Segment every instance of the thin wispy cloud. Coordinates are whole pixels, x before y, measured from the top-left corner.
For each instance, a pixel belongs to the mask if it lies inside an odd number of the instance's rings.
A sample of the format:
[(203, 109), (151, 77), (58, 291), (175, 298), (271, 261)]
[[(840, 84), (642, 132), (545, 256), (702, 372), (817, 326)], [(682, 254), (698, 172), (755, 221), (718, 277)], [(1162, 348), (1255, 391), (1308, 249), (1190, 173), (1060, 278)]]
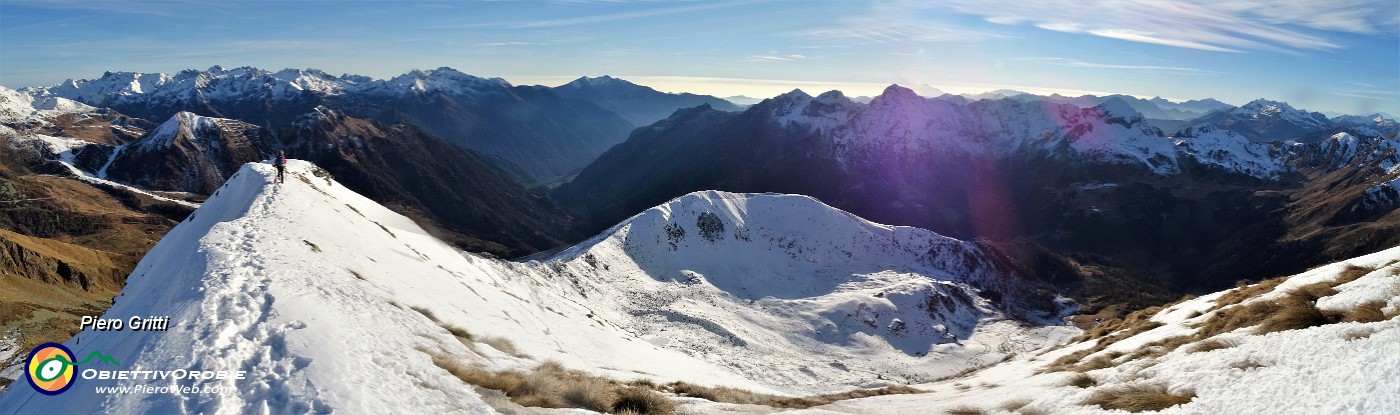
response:
[(786, 55), (777, 55), (770, 54), (766, 55), (756, 55), (748, 57), (747, 60), (754, 61), (776, 61), (787, 62), (807, 59), (807, 56), (798, 54)]
[(1339, 32), (1364, 34), (1395, 33), (1400, 30), (1400, 2), (1392, 0), (1288, 1), (1268, 0), (1188, 0), (1170, 1), (1148, 0), (1047, 0), (1030, 2), (1007, 0), (948, 0), (938, 7), (948, 6), (960, 12), (981, 16), (989, 22), (1007, 25), (1031, 24), (1046, 30), (1093, 35), (1129, 41), (1219, 52), (1241, 52), (1247, 50), (1325, 50), (1341, 48), (1340, 44), (1318, 32)]
[[(26, 0), (6, 0), (15, 5), (56, 10), (90, 12), (109, 15), (114, 14), (129, 14), (157, 16), (170, 18), (183, 17), (180, 9), (171, 7), (169, 2), (145, 1), (115, 2), (103, 1), (68, 0), (46, 0), (42, 1)], [(201, 4), (201, 6), (210, 6), (210, 4)]]
[(622, 12), (560, 19), (542, 20), (511, 24), (507, 27), (522, 29), (535, 28), (550, 28), (602, 23), (692, 12), (735, 6), (741, 3), (725, 2), (722, 3), (706, 3), (677, 7)]
[(846, 17), (832, 27), (798, 31), (796, 35), (833, 40), (853, 40), (861, 44), (902, 44), (972, 42), (1004, 38), (1008, 36), (995, 33), (970, 30), (938, 25), (902, 18), (882, 16)]
[(546, 43), (533, 42), (513, 41), (507, 42), (499, 42), (479, 43), (475, 46), (488, 47), (495, 47), (518, 46), (546, 46)]
[(1217, 74), (1221, 72), (1204, 70), (1198, 68), (1175, 66), (1147, 65), (1115, 64), (1088, 62), (1075, 59), (1061, 58), (1052, 58), (1025, 58), (1013, 59), (1020, 61), (1034, 61), (1057, 65), (1084, 68), (1107, 69), (1135, 70), (1150, 71), (1178, 72), (1200, 74)]

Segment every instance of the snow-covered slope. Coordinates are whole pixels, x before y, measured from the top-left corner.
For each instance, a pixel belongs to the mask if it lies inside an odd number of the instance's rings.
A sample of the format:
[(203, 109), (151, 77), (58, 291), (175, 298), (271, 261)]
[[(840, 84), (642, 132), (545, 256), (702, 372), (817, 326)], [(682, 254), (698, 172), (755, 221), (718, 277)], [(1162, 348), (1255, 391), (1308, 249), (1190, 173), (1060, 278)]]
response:
[[(1046, 345), (1046, 339), (1070, 331), (1064, 327), (1024, 328), (1009, 313), (1034, 326), (1055, 324), (1063, 308), (1032, 284), (1002, 270), (994, 256), (972, 243), (954, 240), (922, 229), (879, 225), (836, 210), (806, 196), (700, 192), (687, 195), (633, 217), (599, 237), (564, 252), (544, 264), (557, 275), (580, 282), (579, 292), (634, 317), (615, 321), (645, 339), (726, 365), (748, 377), (772, 385), (806, 391), (838, 389), (873, 382), (872, 376), (906, 382), (949, 375), (966, 368)], [(978, 296), (990, 292), (1000, 293), (1000, 305)], [(841, 365), (817, 364), (834, 360)]]
[[(211, 413), (286, 412), (398, 413), (492, 412), (475, 390), (433, 363), (432, 354), (490, 370), (523, 369), (549, 359), (574, 369), (618, 379), (682, 380), (773, 393), (805, 393), (949, 374), (1054, 343), (1075, 330), (1024, 324), (1054, 319), (1017, 305), (1033, 301), (1034, 287), (1000, 271), (978, 247), (925, 231), (870, 223), (802, 196), (701, 193), (686, 196), (641, 214), (586, 243), (541, 262), (513, 263), (460, 252), (433, 238), (409, 220), (344, 188), (311, 164), (293, 160), (286, 184), (270, 185), (271, 165), (246, 165), (146, 255), (105, 317), (171, 316), (169, 331), (85, 331), (64, 343), (81, 357), (98, 350), (121, 363), (119, 369), (92, 364), (81, 369), (247, 371), (247, 379), (83, 380), (59, 397), (40, 396), (22, 383), (0, 396), (0, 413), (111, 412)], [(216, 394), (97, 394), (98, 386), (232, 387)], [(979, 296), (989, 290), (1002, 292), (1000, 305)], [(472, 332), (474, 340), (458, 340), (448, 329)], [(494, 338), (505, 338), (516, 345), (514, 352)]]
[(1176, 136), (1176, 145), (1182, 156), (1190, 158), (1198, 163), (1258, 178), (1275, 179), (1286, 169), (1280, 156), (1271, 144), (1263, 143), (1251, 143), (1249, 139), (1230, 130), (1223, 129), (1210, 124), (1201, 124), (1179, 132)]
[(1176, 172), (1175, 153), (1171, 141), (1122, 100), (1111, 99), (1098, 106), (1086, 108), (1042, 101), (985, 100), (967, 104), (921, 97), (908, 88), (892, 85), (867, 105), (855, 103), (834, 91), (813, 98), (799, 90), (778, 96), (754, 107), (770, 111), (778, 125), (815, 132), (831, 141), (836, 150), (836, 157), (844, 163), (883, 163), (890, 159), (915, 156), (938, 159), (958, 159), (970, 156), (1032, 156), (1071, 157), (1101, 163), (1141, 166), (1158, 174)]
[[(904, 414), (976, 409), (990, 413), (1124, 413), (1085, 403), (1095, 396), (1121, 396), (1126, 387), (1135, 386), (1190, 398), (1185, 404), (1169, 405), (1160, 413), (1181, 414), (1317, 414), (1321, 413), (1392, 414), (1400, 412), (1400, 353), (1396, 352), (1400, 332), (1400, 247), (1324, 266), (1287, 278), (1272, 289), (1259, 285), (1194, 298), (1145, 314), (1149, 329), (1127, 337), (1127, 330), (1114, 333), (1126, 336), (1072, 362), (1093, 364), (1081, 380), (1076, 372), (1045, 371), (1057, 358), (1097, 348), (1099, 340), (1088, 340), (1033, 357), (1015, 359), (962, 378), (922, 385), (928, 394), (891, 396), (842, 402), (823, 408), (838, 413)], [(1212, 336), (1197, 336), (1215, 322), (1239, 318), (1245, 313), (1231, 313), (1277, 301), (1306, 301), (1319, 293), (1321, 297), (1304, 304), (1326, 315), (1346, 316), (1340, 322), (1259, 334), (1258, 321)], [(1363, 322), (1347, 321), (1357, 315), (1377, 313)], [(1158, 399), (1165, 395), (1153, 393), (1139, 401)], [(1275, 314), (1262, 314), (1259, 319), (1266, 321)], [(1233, 296), (1243, 297), (1243, 301), (1229, 300)]]
[(47, 118), (64, 114), (90, 112), (97, 109), (75, 101), (60, 97), (50, 96), (35, 97), (27, 93), (14, 90), (0, 86), (0, 123), (43, 122)]

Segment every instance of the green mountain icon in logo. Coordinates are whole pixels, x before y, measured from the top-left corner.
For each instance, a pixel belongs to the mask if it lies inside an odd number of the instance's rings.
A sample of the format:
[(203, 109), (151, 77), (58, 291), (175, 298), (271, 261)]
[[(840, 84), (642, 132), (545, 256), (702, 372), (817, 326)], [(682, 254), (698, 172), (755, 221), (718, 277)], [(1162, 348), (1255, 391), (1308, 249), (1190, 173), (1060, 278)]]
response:
[[(115, 360), (114, 358), (99, 351), (92, 351), (84, 360), (77, 362), (65, 361), (64, 363), (71, 365), (79, 365), (84, 364), (90, 361), (94, 358), (96, 358), (101, 362), (116, 366), (120, 366), (120, 363)], [(55, 357), (55, 359), (63, 359), (62, 355)]]

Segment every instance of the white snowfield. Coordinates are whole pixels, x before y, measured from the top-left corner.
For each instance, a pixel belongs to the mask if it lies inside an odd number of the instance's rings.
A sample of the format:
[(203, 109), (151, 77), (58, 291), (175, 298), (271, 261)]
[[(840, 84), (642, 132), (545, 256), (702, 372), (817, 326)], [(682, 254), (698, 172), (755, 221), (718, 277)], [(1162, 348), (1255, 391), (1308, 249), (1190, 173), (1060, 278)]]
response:
[[(1191, 402), (1164, 410), (1170, 413), (1400, 413), (1400, 321), (1345, 323), (1254, 336), (1246, 328), (1217, 337), (1236, 346), (1207, 352), (1176, 351), (1089, 372), (1101, 385), (1087, 390), (1064, 385), (1068, 373), (1038, 373), (1056, 358), (1094, 345), (1090, 341), (1054, 349), (1080, 330), (1051, 324), (1057, 315), (1033, 315), (1011, 320), (1005, 308), (978, 296), (995, 289), (1012, 305), (1021, 295), (1014, 276), (995, 274), (977, 246), (919, 229), (875, 224), (802, 196), (698, 192), (643, 212), (600, 235), (543, 261), (510, 262), (464, 253), (438, 241), (409, 220), (337, 184), (309, 163), (291, 160), (286, 184), (271, 185), (271, 165), (247, 164), (185, 222), (176, 227), (142, 260), (105, 318), (170, 316), (169, 331), (85, 331), (63, 343), (81, 360), (96, 350), (113, 357), (121, 366), (89, 362), (77, 369), (141, 371), (245, 371), (246, 379), (83, 379), (59, 396), (40, 395), (21, 379), (0, 396), (0, 413), (493, 413), (510, 408), (432, 363), (434, 354), (490, 370), (527, 370), (544, 361), (618, 380), (682, 381), (783, 395), (798, 395), (907, 382), (928, 393), (849, 400), (788, 414), (924, 414), (968, 407), (1004, 414), (1007, 401), (1047, 413), (1103, 413), (1082, 401), (1096, 390), (1127, 384), (1161, 384), (1171, 391), (1196, 393)], [(1385, 313), (1400, 307), (1400, 247), (1300, 274), (1277, 288), (1282, 291), (1333, 278), (1351, 264), (1375, 270), (1317, 301), (1324, 310), (1346, 310), (1371, 301), (1386, 301)], [(1164, 325), (1118, 342), (1101, 353), (1130, 352), (1152, 341), (1194, 332), (1194, 326), (1213, 315), (1218, 293), (1171, 306), (1152, 318)], [(687, 413), (774, 413), (776, 409), (674, 397)], [(217, 393), (98, 393), (97, 387), (225, 387)], [(957, 379), (934, 380), (972, 367), (988, 368)], [(470, 332), (475, 340), (461, 340), (447, 330)], [(587, 413), (571, 408), (544, 413)], [(1241, 361), (1263, 365), (1239, 369)]]
[[(476, 390), (431, 362), (433, 354), (491, 370), (529, 369), (544, 361), (619, 380), (645, 379), (733, 387), (782, 396), (924, 380), (1052, 345), (1078, 331), (1067, 327), (1030, 325), (1010, 319), (1002, 308), (979, 296), (974, 284), (1001, 290), (1008, 304), (1020, 295), (1012, 277), (993, 273), (975, 246), (923, 230), (874, 224), (802, 196), (695, 193), (650, 210), (581, 245), (542, 262), (514, 263), (461, 252), (428, 235), (411, 221), (339, 185), (308, 163), (292, 160), (285, 185), (271, 185), (272, 166), (249, 163), (146, 255), (104, 318), (170, 316), (169, 331), (85, 331), (63, 343), (81, 360), (96, 350), (113, 357), (121, 367), (88, 362), (77, 370), (176, 371), (246, 371), (246, 379), (80, 379), (60, 396), (41, 396), (21, 380), (0, 397), (0, 413), (494, 413)], [(98, 393), (98, 386), (229, 387), (220, 394)], [(706, 413), (721, 406), (687, 398), (684, 405)], [(468, 330), (477, 341), (459, 341), (447, 328)], [(1023, 319), (1054, 320), (1054, 315), (1027, 315)], [(514, 342), (514, 353), (493, 337)]]

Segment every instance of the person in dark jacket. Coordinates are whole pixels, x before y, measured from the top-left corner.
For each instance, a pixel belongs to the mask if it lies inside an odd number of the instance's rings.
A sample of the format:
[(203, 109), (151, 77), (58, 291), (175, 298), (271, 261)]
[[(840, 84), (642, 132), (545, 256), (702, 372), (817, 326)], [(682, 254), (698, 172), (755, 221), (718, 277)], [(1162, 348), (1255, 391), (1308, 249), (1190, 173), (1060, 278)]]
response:
[(286, 159), (285, 155), (284, 150), (278, 150), (278, 154), (274, 158), (273, 162), (274, 166), (277, 170), (277, 175), (275, 183), (280, 184), (283, 182), (285, 168), (286, 166)]

